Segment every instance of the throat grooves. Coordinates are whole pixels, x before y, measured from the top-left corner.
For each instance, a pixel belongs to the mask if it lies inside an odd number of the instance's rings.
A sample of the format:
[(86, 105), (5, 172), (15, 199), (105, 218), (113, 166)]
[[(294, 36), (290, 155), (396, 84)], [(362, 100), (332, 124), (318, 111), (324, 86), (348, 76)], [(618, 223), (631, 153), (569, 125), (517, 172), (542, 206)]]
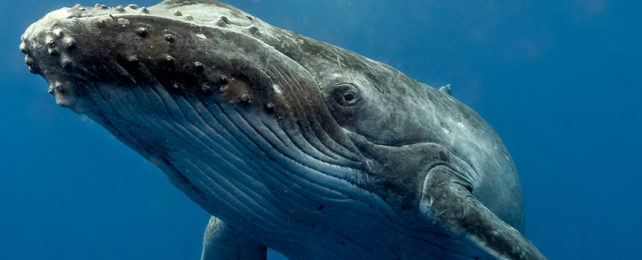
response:
[[(178, 96), (169, 94), (160, 84), (148, 87), (123, 87), (103, 85), (97, 87), (99, 95), (93, 95), (91, 101), (102, 110), (102, 124), (127, 144), (147, 158), (162, 158), (160, 166), (170, 175), (177, 174), (193, 186), (194, 190), (186, 190), (196, 201), (209, 211), (223, 214), (222, 219), (237, 219), (252, 223), (254, 229), (258, 227), (272, 235), (280, 234), (283, 244), (299, 244), (308, 248), (324, 247), (299, 230), (315, 229), (306, 223), (317, 223), (320, 227), (336, 225), (336, 216), (340, 216), (347, 223), (361, 222), (359, 226), (332, 227), (341, 231), (333, 231), (333, 236), (365, 250), (372, 246), (365, 244), (369, 237), (354, 237), (342, 234), (374, 227), (384, 234), (397, 234), (402, 232), (394, 223), (401, 221), (390, 209), (380, 208), (384, 215), (372, 215), (372, 208), (381, 206), (372, 195), (357, 188), (351, 183), (340, 179), (341, 171), (350, 171), (335, 165), (328, 156), (324, 162), (299, 150), (293, 139), (299, 138), (300, 145), (307, 145), (304, 138), (282, 130), (277, 121), (241, 111), (232, 105), (204, 101), (197, 97), (188, 95)], [(446, 247), (434, 244), (441, 251), (451, 251)], [(422, 234), (429, 243), (436, 240)], [(337, 255), (356, 254), (347, 252), (336, 252)], [(442, 234), (431, 235), (443, 240)]]
[[(335, 238), (364, 249), (389, 243), (379, 241), (377, 245), (367, 245), (369, 237), (360, 230), (376, 228), (383, 234), (397, 234), (405, 232), (396, 223), (404, 222), (377, 197), (350, 180), (356, 165), (352, 159), (343, 159), (337, 148), (319, 131), (320, 127), (308, 124), (315, 119), (304, 120), (285, 127), (274, 119), (219, 100), (214, 97), (171, 94), (157, 81), (149, 86), (130, 86), (96, 85), (98, 95), (90, 95), (92, 102), (99, 108), (98, 121), (127, 144), (149, 159), (157, 158), (161, 168), (170, 176), (175, 175), (194, 187), (182, 188), (201, 206), (224, 220), (251, 223), (247, 228), (258, 228), (272, 235), (279, 234), (285, 244), (300, 244), (311, 248), (322, 247), (301, 230), (315, 231), (314, 223), (320, 228), (328, 228)], [(422, 237), (443, 239), (443, 234), (421, 232)], [(350, 252), (337, 252), (337, 255), (346, 255)], [(431, 245), (440, 250), (445, 250), (438, 245)], [(342, 223), (360, 223), (355, 226)], [(308, 130), (308, 135), (299, 134)]]

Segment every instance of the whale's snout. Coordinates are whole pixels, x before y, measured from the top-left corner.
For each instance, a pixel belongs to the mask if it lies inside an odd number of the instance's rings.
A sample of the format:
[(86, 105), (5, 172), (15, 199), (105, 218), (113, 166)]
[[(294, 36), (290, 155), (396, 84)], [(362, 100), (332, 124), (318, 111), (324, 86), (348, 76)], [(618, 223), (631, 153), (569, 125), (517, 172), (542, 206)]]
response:
[(72, 19), (73, 15), (70, 8), (64, 8), (52, 12), (29, 27), (21, 37), (20, 51), (25, 54), (25, 62), (30, 72), (36, 74), (42, 75), (47, 81), (49, 86), (48, 92), (56, 97), (57, 104), (66, 107), (72, 107), (74, 91), (72, 87), (72, 81), (69, 80), (70, 76), (78, 73), (74, 71), (74, 52), (77, 42), (76, 35), (68, 29), (74, 21)]
[[(133, 16), (147, 14), (149, 10), (133, 5), (125, 7), (120, 6), (113, 8), (98, 4), (93, 7), (85, 7), (78, 5), (71, 8), (63, 8), (51, 12), (27, 28), (21, 38), (20, 51), (25, 54), (25, 62), (30, 72), (43, 76), (49, 85), (48, 92), (54, 96), (58, 105), (71, 108), (78, 112), (82, 112), (79, 106), (78, 98), (87, 92), (83, 85), (101, 78), (105, 79), (105, 71), (112, 75), (114, 70), (106, 70), (105, 65), (110, 65), (110, 59), (104, 59), (111, 55), (113, 50), (118, 50), (117, 46), (127, 50), (127, 46), (124, 43), (127, 38), (131, 39), (135, 37), (110, 38), (110, 36), (104, 33), (112, 27), (121, 27), (126, 30), (130, 30), (132, 34), (141, 34), (146, 32), (135, 32), (136, 28), (126, 28), (130, 21), (125, 18), (117, 18), (118, 15), (126, 15)], [(107, 45), (104, 41), (111, 42), (114, 46)], [(138, 41), (130, 40), (133, 44)]]
[[(49, 91), (55, 98), (58, 105), (71, 108), (77, 112), (83, 112), (87, 109), (96, 109), (97, 104), (80, 104), (98, 94), (95, 85), (108, 85), (119, 88), (136, 86), (141, 88), (159, 86), (174, 94), (194, 93), (194, 95), (207, 95), (220, 92), (225, 100), (234, 103), (251, 103), (272, 111), (278, 102), (284, 103), (273, 96), (273, 89), (281, 89), (285, 83), (268, 83), (274, 80), (283, 79), (284, 68), (271, 61), (279, 55), (251, 34), (245, 33), (246, 28), (254, 27), (237, 22), (228, 9), (220, 7), (220, 18), (206, 22), (214, 27), (202, 27), (194, 23), (197, 19), (178, 10), (169, 10), (151, 7), (149, 9), (132, 5), (112, 8), (102, 5), (83, 7), (78, 5), (71, 8), (63, 8), (52, 12), (30, 26), (23, 35), (20, 50), (26, 55), (25, 60), (30, 72), (44, 76), (49, 86)], [(300, 69), (296, 63), (288, 62), (284, 67)], [(240, 27), (232, 29), (231, 24)], [(271, 75), (271, 70), (277, 71)]]

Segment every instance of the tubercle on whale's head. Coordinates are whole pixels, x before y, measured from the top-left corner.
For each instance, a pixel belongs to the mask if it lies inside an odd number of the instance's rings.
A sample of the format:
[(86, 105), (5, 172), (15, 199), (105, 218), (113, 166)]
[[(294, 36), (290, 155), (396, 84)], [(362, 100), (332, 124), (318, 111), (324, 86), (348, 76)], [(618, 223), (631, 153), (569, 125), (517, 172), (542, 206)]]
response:
[[(41, 74), (49, 84), (49, 92), (55, 97), (57, 104), (81, 113), (101, 109), (94, 104), (88, 104), (86, 97), (96, 94), (92, 87), (96, 84), (109, 84), (121, 87), (135, 86), (160, 85), (173, 93), (208, 96), (216, 94), (231, 103), (240, 103), (254, 107), (268, 113), (283, 116), (304, 116), (303, 108), (293, 108), (294, 103), (315, 106), (307, 109), (318, 109), (322, 102), (319, 95), (316, 81), (308, 71), (294, 60), (284, 58), (283, 54), (261, 40), (261, 36), (270, 36), (271, 26), (233, 7), (213, 1), (166, 1), (158, 5), (147, 8), (134, 5), (111, 7), (99, 5), (92, 7), (75, 6), (54, 11), (29, 27), (23, 35), (20, 50), (26, 54), (25, 61), (32, 73)], [(306, 95), (306, 102), (294, 102)]]

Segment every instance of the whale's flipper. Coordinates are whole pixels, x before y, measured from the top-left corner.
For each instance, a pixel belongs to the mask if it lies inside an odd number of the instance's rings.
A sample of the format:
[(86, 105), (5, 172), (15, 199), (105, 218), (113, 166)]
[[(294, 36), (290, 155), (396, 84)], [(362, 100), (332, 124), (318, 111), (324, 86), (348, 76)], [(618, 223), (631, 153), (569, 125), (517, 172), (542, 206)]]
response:
[(546, 259), (530, 241), (523, 236), (520, 232), (503, 221), (482, 204), (473, 194), (472, 185), (466, 180), (462, 179), (456, 171), (446, 165), (433, 167), (425, 177), (420, 205), (420, 211), (427, 219), (435, 220), (454, 235), (475, 244), (489, 254), (499, 259)]
[(201, 260), (239, 259), (256, 260), (265, 260), (267, 256), (267, 251), (266, 247), (238, 233), (216, 217), (212, 216), (210, 219), (204, 234), (203, 245), (203, 250)]

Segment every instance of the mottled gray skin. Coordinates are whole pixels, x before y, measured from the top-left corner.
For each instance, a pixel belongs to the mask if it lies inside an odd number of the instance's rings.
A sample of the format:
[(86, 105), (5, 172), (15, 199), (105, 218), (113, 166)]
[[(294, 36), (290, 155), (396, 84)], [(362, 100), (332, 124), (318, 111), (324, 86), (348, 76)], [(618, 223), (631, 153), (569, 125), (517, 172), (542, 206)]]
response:
[(29, 27), (23, 36), (21, 47), (30, 70), (46, 79), (58, 104), (89, 116), (165, 172), (173, 183), (213, 216), (205, 233), (203, 259), (265, 259), (266, 246), (274, 248), (292, 259), (540, 259), (544, 258), (519, 231), (523, 230), (523, 211), (521, 190), (513, 162), (498, 136), (479, 115), (449, 95), (449, 87), (440, 91), (411, 79), (393, 68), (343, 49), (272, 26), (231, 6), (211, 0), (170, 0), (148, 8), (133, 6), (111, 8), (105, 6), (64, 8), (53, 12)]

